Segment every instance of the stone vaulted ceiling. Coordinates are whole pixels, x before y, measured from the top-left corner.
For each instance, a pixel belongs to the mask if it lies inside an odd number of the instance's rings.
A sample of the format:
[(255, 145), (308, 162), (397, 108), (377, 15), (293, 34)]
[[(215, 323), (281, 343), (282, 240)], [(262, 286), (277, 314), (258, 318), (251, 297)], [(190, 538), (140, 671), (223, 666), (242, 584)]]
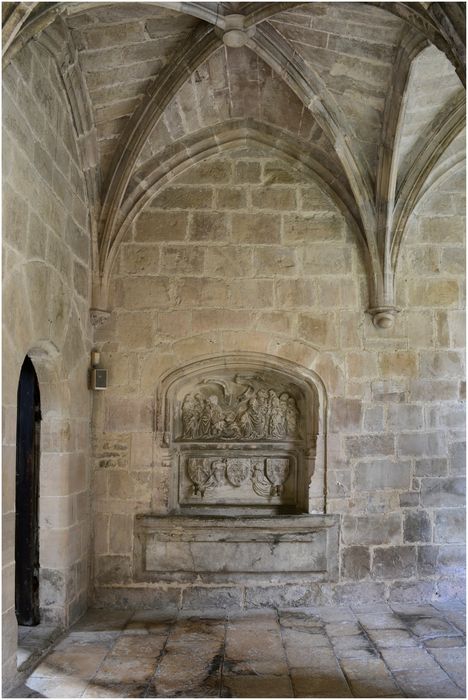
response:
[(464, 3), (342, 3), (338, 2), (216, 3), (180, 2), (110, 3), (2, 3), (4, 66), (30, 41), (40, 41), (56, 57), (74, 119), (87, 184), (94, 239), (94, 307), (106, 308), (108, 280), (119, 244), (131, 222), (149, 198), (175, 174), (220, 151), (248, 140), (266, 145), (315, 175), (335, 198), (359, 238), (368, 275), (370, 309), (377, 325), (389, 325), (395, 312), (393, 282), (400, 242), (408, 219), (430, 181), (460, 161), (459, 151), (451, 153), (463, 128), (465, 116)]

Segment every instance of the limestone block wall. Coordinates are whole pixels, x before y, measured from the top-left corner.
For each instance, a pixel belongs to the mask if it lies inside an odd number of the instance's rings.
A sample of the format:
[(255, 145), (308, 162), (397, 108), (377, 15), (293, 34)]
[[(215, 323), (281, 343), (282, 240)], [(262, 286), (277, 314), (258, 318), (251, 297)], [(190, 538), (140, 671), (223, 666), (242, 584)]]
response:
[(4, 273), (3, 300), (3, 533), (3, 662), (5, 686), (12, 681), (16, 668), (16, 622), (14, 609), (16, 401), (20, 370), (26, 353), (31, 356), (39, 380), (42, 413), (40, 473), (40, 601), (42, 621), (67, 626), (86, 610), (89, 579), (89, 460), (91, 399), (87, 384), (91, 330), (89, 322), (90, 244), (86, 198), (83, 176), (76, 148), (72, 120), (53, 58), (35, 42), (30, 42), (3, 73), (3, 251)]
[[(109, 374), (109, 389), (95, 397), (93, 498), (96, 600), (98, 604), (178, 605), (191, 608), (206, 604), (240, 605), (305, 604), (366, 600), (434, 599), (463, 594), (464, 417), (464, 317), (463, 313), (464, 177), (458, 172), (430, 190), (414, 215), (402, 249), (398, 280), (401, 309), (393, 329), (377, 330), (366, 313), (367, 289), (358, 245), (343, 216), (320, 187), (267, 150), (250, 146), (196, 165), (165, 188), (140, 215), (122, 246), (111, 284), (111, 319), (95, 336)], [(190, 584), (140, 585), (135, 580), (133, 566), (133, 531), (135, 514), (168, 512), (170, 466), (155, 459), (154, 413), (157, 384), (164, 373), (197, 358), (239, 351), (259, 352), (290, 360), (319, 374), (328, 395), (327, 482), (327, 513), (341, 515), (340, 574), (338, 581), (320, 584), (271, 587), (266, 580), (257, 586), (210, 587)]]

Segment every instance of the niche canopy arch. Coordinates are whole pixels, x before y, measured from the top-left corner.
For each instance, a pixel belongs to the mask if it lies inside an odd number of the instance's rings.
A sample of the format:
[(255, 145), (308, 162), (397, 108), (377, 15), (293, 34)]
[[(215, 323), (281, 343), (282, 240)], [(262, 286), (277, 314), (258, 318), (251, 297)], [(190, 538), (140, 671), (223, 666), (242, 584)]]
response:
[(324, 511), (325, 449), (325, 391), (317, 375), (290, 362), (258, 353), (238, 353), (197, 361), (171, 372), (163, 378), (157, 394), (158, 409), (156, 431), (160, 459), (171, 466), (172, 474), (170, 506), (173, 513), (181, 514), (236, 515), (259, 515), (292, 514)]

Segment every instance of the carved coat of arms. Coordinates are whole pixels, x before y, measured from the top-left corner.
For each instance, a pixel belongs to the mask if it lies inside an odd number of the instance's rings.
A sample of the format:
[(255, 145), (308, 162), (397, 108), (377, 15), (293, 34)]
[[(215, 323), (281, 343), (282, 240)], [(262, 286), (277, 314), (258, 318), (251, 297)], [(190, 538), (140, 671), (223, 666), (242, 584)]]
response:
[(209, 486), (212, 475), (212, 468), (209, 460), (202, 458), (190, 458), (187, 463), (187, 468), (188, 474), (193, 484), (193, 494), (197, 496), (198, 492), (203, 498), (206, 488)]
[(247, 479), (250, 473), (250, 460), (246, 459), (230, 459), (227, 461), (226, 476), (231, 485), (238, 487)]

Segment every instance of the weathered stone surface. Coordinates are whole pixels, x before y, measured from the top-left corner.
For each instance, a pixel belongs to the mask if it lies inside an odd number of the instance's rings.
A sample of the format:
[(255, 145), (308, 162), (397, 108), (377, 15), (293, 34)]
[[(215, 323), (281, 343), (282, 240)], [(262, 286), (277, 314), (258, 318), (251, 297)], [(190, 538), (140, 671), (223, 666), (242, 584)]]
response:
[(377, 374), (377, 359), (373, 353), (367, 352), (353, 352), (347, 354), (346, 360), (348, 377), (358, 379), (366, 378)]
[(386, 353), (381, 353), (379, 356), (379, 364), (380, 370), (383, 376), (400, 377), (411, 377), (416, 375), (417, 369), (417, 357), (415, 352), (411, 351), (396, 351), (398, 352)]
[(317, 592), (313, 586), (305, 584), (292, 585), (247, 587), (245, 602), (247, 608), (295, 607), (308, 606), (314, 604), (320, 597), (317, 598)]
[(159, 209), (207, 209), (211, 208), (213, 201), (213, 189), (210, 187), (166, 187), (161, 194), (152, 200), (151, 204), (152, 208)]
[(247, 197), (244, 189), (227, 188), (225, 189), (220, 189), (216, 191), (216, 206), (220, 209), (242, 209), (246, 208), (247, 202)]
[(231, 587), (232, 588), (224, 587), (192, 587), (184, 590), (182, 596), (182, 609), (197, 609), (195, 610), (215, 608), (219, 610), (240, 609), (242, 606), (242, 593), (239, 588)]
[(296, 195), (295, 191), (289, 188), (284, 188), (277, 186), (273, 187), (252, 188), (251, 195), (252, 205), (254, 208), (267, 209), (277, 209), (281, 210), (296, 209)]
[(466, 553), (464, 547), (460, 545), (447, 545), (439, 547), (439, 549), (437, 562), (441, 570), (445, 573), (463, 574), (466, 562)]
[(396, 402), (401, 403), (405, 401), (405, 389), (406, 387), (404, 383), (400, 381), (390, 380), (386, 380), (382, 381), (376, 381), (372, 382), (372, 395), (374, 400), (380, 402)]
[(411, 546), (392, 546), (390, 547), (376, 547), (374, 550), (372, 566), (372, 576), (376, 578), (390, 579), (399, 578), (409, 578), (415, 575), (416, 571), (416, 548)]
[(168, 614), (172, 611), (176, 612), (179, 607), (181, 596), (181, 589), (177, 586), (168, 588), (164, 586), (151, 588), (146, 587), (122, 586), (115, 588), (103, 586), (97, 586), (96, 588), (94, 604), (96, 608), (105, 610), (106, 614), (110, 609), (114, 608), (132, 611), (136, 609), (148, 610), (152, 612), (161, 610)]
[(410, 391), (411, 401), (435, 402), (459, 399), (459, 382), (452, 380), (415, 380), (411, 382)]
[(405, 542), (430, 542), (432, 538), (432, 524), (429, 516), (426, 511), (418, 510), (405, 513), (403, 524), (403, 536)]
[(436, 218), (425, 218), (421, 221), (420, 228), (422, 239), (430, 243), (435, 239), (439, 241), (444, 241), (454, 243), (463, 243), (465, 231), (465, 224), (463, 218), (459, 217), (443, 217), (439, 216)]
[(371, 462), (358, 462), (355, 468), (355, 479), (354, 477), (355, 488), (360, 491), (373, 491), (383, 489), (405, 489), (409, 488), (411, 481), (411, 462), (393, 462), (389, 460), (375, 460)]
[(331, 318), (325, 315), (299, 314), (299, 337), (304, 339), (319, 347), (324, 346), (332, 347), (336, 345), (336, 328)]
[(190, 171), (186, 174), (184, 174), (178, 178), (178, 182), (182, 183), (197, 184), (217, 184), (229, 182), (231, 175), (231, 164), (225, 161), (223, 162), (210, 160), (206, 162), (201, 163), (197, 166), (196, 171)]
[(375, 457), (392, 455), (394, 452), (394, 437), (391, 435), (367, 435), (360, 437), (345, 437), (345, 448), (348, 455), (355, 458), (371, 456)]
[(436, 511), (434, 523), (434, 541), (437, 543), (460, 543), (464, 541), (465, 531), (465, 514), (464, 509), (456, 508), (450, 509), (443, 509)]
[(101, 584), (111, 583), (117, 581), (124, 583), (130, 579), (131, 565), (131, 561), (130, 557), (118, 555), (103, 555), (97, 558), (98, 567), (97, 576), (97, 581)]
[(232, 237), (234, 242), (255, 243), (280, 243), (280, 221), (274, 215), (261, 213), (257, 214), (243, 214), (234, 213), (232, 217)]
[(152, 428), (152, 417), (153, 413), (151, 403), (147, 401), (143, 403), (134, 399), (127, 398), (127, 399), (114, 398), (109, 401), (106, 422), (106, 430), (120, 432), (132, 430), (137, 431), (146, 432)]
[(255, 267), (262, 276), (283, 275), (293, 275), (298, 273), (298, 264), (296, 258), (296, 252), (291, 248), (280, 246), (272, 246), (270, 247), (262, 247), (255, 251), (254, 263)]
[(163, 249), (163, 253), (161, 261), (161, 268), (165, 274), (169, 274), (177, 272), (184, 274), (198, 274), (203, 272), (204, 262), (204, 250), (193, 246), (179, 245), (181, 246), (168, 246)]
[(331, 401), (330, 410), (331, 415), (330, 428), (330, 432), (356, 432), (361, 428), (362, 414), (362, 403), (358, 400), (336, 398)]
[[(290, 214), (283, 217), (283, 241), (289, 243), (308, 243), (318, 241), (343, 241), (343, 222), (338, 218), (328, 216), (324, 217), (307, 214)], [(311, 200), (306, 201), (306, 207), (303, 200), (303, 208), (310, 208), (311, 204)]]
[(387, 423), (389, 430), (397, 432), (398, 431), (418, 430), (422, 429), (424, 424), (423, 411), (422, 407), (417, 405), (396, 404), (394, 405), (389, 405), (387, 411)]
[(227, 228), (227, 223), (223, 214), (212, 212), (194, 212), (191, 218), (189, 226), (189, 238), (193, 241), (213, 241), (220, 242), (228, 239), (229, 232)]
[(145, 308), (167, 308), (170, 302), (169, 293), (169, 277), (162, 277), (136, 276), (123, 279), (121, 287), (122, 293), (122, 299), (126, 309), (131, 310), (135, 310)]
[(418, 552), (417, 559), (418, 572), (423, 576), (431, 576), (435, 574), (437, 570), (437, 562), (439, 551), (439, 547), (435, 545), (422, 545), (417, 548)]
[(261, 166), (259, 162), (249, 161), (240, 161), (234, 164), (234, 177), (236, 182), (241, 183), (256, 183), (260, 181), (261, 171)]
[(389, 544), (398, 542), (400, 537), (401, 527), (401, 517), (398, 513), (386, 515), (373, 515), (364, 516), (344, 515), (342, 519), (342, 540), (345, 545), (356, 545)]
[(428, 477), (447, 476), (447, 460), (444, 458), (434, 458), (432, 459), (417, 459), (415, 462), (415, 470), (414, 475), (417, 477)]
[(120, 343), (122, 347), (127, 347), (130, 341), (135, 348), (150, 348), (152, 344), (154, 321), (150, 313), (146, 312), (133, 312), (129, 313), (122, 313), (117, 316), (116, 321), (116, 330), (119, 336)]
[(460, 377), (463, 373), (463, 358), (459, 353), (453, 352), (421, 352), (420, 369), (420, 377), (434, 377), (438, 378), (445, 377)]
[(465, 499), (466, 489), (466, 483), (464, 478), (460, 477), (455, 477), (451, 478), (423, 478), (421, 481), (421, 504), (424, 506), (439, 507), (450, 506), (454, 507), (463, 505)]
[(276, 284), (275, 288), (276, 292), (276, 297), (279, 308), (293, 309), (299, 307), (303, 307), (313, 305), (316, 295), (315, 286), (311, 280), (293, 279), (289, 280), (279, 280)]
[(370, 552), (369, 548), (360, 546), (355, 546), (343, 549), (342, 557), (341, 570), (342, 576), (346, 579), (359, 580), (367, 577), (370, 571)]
[(454, 442), (449, 447), (449, 465), (451, 474), (458, 474), (462, 475), (465, 474), (466, 464), (466, 442)]
[(409, 301), (413, 306), (431, 307), (436, 306), (440, 307), (451, 306), (457, 306), (459, 301), (459, 286), (457, 281), (453, 280), (433, 280), (425, 282), (418, 281), (410, 282), (409, 289)]
[(183, 240), (186, 235), (188, 220), (188, 215), (183, 212), (175, 212), (155, 211), (149, 210), (141, 214), (134, 226), (134, 240), (140, 242), (155, 243), (161, 241), (168, 241)]
[(402, 434), (397, 437), (397, 451), (402, 456), (412, 456), (421, 457), (425, 456), (429, 457), (444, 456), (447, 450), (446, 445), (446, 434), (441, 432), (435, 432), (427, 433), (422, 432), (411, 434)]
[(326, 244), (312, 244), (305, 247), (303, 262), (304, 269), (307, 274), (321, 275), (350, 273), (352, 268), (352, 259), (349, 255), (347, 249), (343, 247), (334, 246), (329, 249)]
[(400, 507), (414, 507), (419, 505), (420, 496), (419, 492), (413, 491), (404, 492), (399, 494)]

